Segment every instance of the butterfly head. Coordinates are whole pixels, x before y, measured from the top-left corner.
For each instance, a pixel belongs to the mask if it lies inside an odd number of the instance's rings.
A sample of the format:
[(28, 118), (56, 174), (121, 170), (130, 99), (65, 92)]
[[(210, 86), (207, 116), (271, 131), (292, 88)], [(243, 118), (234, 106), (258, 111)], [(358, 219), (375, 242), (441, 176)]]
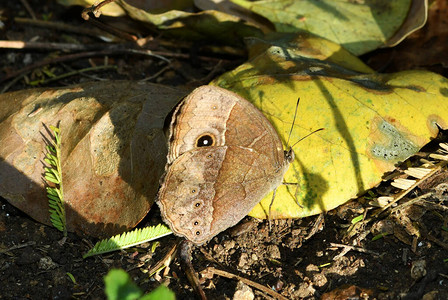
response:
[(284, 154), (285, 160), (288, 164), (294, 161), (295, 157), (294, 151), (293, 150), (291, 146), (289, 149), (284, 151)]

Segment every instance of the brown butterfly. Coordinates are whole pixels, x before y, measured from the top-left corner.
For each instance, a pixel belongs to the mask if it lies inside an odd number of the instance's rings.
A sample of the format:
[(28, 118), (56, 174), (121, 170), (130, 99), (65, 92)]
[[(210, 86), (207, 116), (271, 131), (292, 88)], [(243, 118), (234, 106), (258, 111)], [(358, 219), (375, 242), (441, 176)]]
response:
[(196, 244), (202, 244), (226, 229), (235, 225), (251, 211), (267, 193), (277, 188), (282, 182), (283, 177), (294, 157), (293, 150), (284, 151), (282, 143), (275, 129), (262, 113), (248, 101), (233, 92), (214, 86), (203, 86), (196, 89), (179, 104), (175, 111), (170, 125), (169, 148), (167, 159), (166, 172), (163, 178), (157, 201), (164, 220), (176, 235), (182, 236)]

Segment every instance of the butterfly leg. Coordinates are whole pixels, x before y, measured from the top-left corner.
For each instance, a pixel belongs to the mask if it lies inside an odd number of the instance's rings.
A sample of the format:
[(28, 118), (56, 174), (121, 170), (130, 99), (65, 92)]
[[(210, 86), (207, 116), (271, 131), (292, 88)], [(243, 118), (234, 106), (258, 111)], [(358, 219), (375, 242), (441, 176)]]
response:
[(288, 185), (295, 185), (296, 187), (296, 189), (294, 195), (294, 199), (296, 203), (299, 207), (303, 209), (304, 207), (299, 203), (297, 199), (298, 199), (297, 195), (298, 195), (299, 188), (299, 184), (297, 183), (284, 182), (281, 184)]
[(268, 214), (269, 230), (270, 232), (272, 228), (271, 223), (271, 210), (275, 197), (277, 189), (274, 189), (273, 194), (269, 207)]

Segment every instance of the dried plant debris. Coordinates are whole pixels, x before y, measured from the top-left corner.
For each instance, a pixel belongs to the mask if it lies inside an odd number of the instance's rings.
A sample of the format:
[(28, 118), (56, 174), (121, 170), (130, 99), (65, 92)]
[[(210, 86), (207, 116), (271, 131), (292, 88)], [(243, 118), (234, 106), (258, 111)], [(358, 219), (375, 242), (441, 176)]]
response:
[[(377, 240), (389, 235), (393, 235), (398, 240), (412, 247), (413, 252), (417, 251), (418, 242), (427, 239), (444, 246), (444, 239), (440, 241), (433, 235), (439, 235), (446, 228), (448, 208), (445, 203), (448, 199), (448, 171), (446, 167), (448, 163), (448, 143), (441, 143), (439, 148), (435, 153), (431, 153), (428, 159), (423, 158), (416, 162), (418, 166), (409, 167), (399, 173), (394, 173), (397, 178), (389, 184), (399, 192), (394, 194), (391, 190), (388, 195), (376, 195), (372, 193), (362, 198), (364, 210), (352, 210), (352, 223), (347, 231), (346, 239), (354, 239), (359, 242), (367, 237), (369, 232), (373, 236), (372, 241)], [(422, 218), (431, 211), (431, 218), (435, 217), (440, 224), (439, 228), (426, 228)], [(358, 212), (357, 216), (353, 214), (354, 211)]]

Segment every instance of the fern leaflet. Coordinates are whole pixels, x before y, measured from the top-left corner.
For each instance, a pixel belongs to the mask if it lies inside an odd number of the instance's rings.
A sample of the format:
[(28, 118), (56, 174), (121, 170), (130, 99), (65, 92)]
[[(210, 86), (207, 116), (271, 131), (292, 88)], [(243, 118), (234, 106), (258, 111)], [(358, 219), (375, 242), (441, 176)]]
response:
[(47, 151), (44, 161), (49, 165), (44, 168), (44, 177), (51, 185), (46, 188), (49, 205), (50, 219), (53, 226), (64, 233), (64, 236), (67, 236), (66, 222), (64, 200), (63, 196), (62, 175), (61, 163), (60, 159), (61, 155), (61, 147), (60, 128), (53, 126), (49, 126), (49, 127), (53, 133), (53, 139), (50, 141), (51, 145), (47, 145), (46, 149)]
[(83, 258), (114, 251), (127, 248), (162, 237), (168, 235), (172, 233), (170, 229), (166, 225), (160, 224), (156, 226), (150, 226), (143, 228), (134, 229), (133, 231), (123, 233), (123, 234), (114, 236), (108, 239), (101, 240), (95, 244), (95, 246), (84, 255)]

